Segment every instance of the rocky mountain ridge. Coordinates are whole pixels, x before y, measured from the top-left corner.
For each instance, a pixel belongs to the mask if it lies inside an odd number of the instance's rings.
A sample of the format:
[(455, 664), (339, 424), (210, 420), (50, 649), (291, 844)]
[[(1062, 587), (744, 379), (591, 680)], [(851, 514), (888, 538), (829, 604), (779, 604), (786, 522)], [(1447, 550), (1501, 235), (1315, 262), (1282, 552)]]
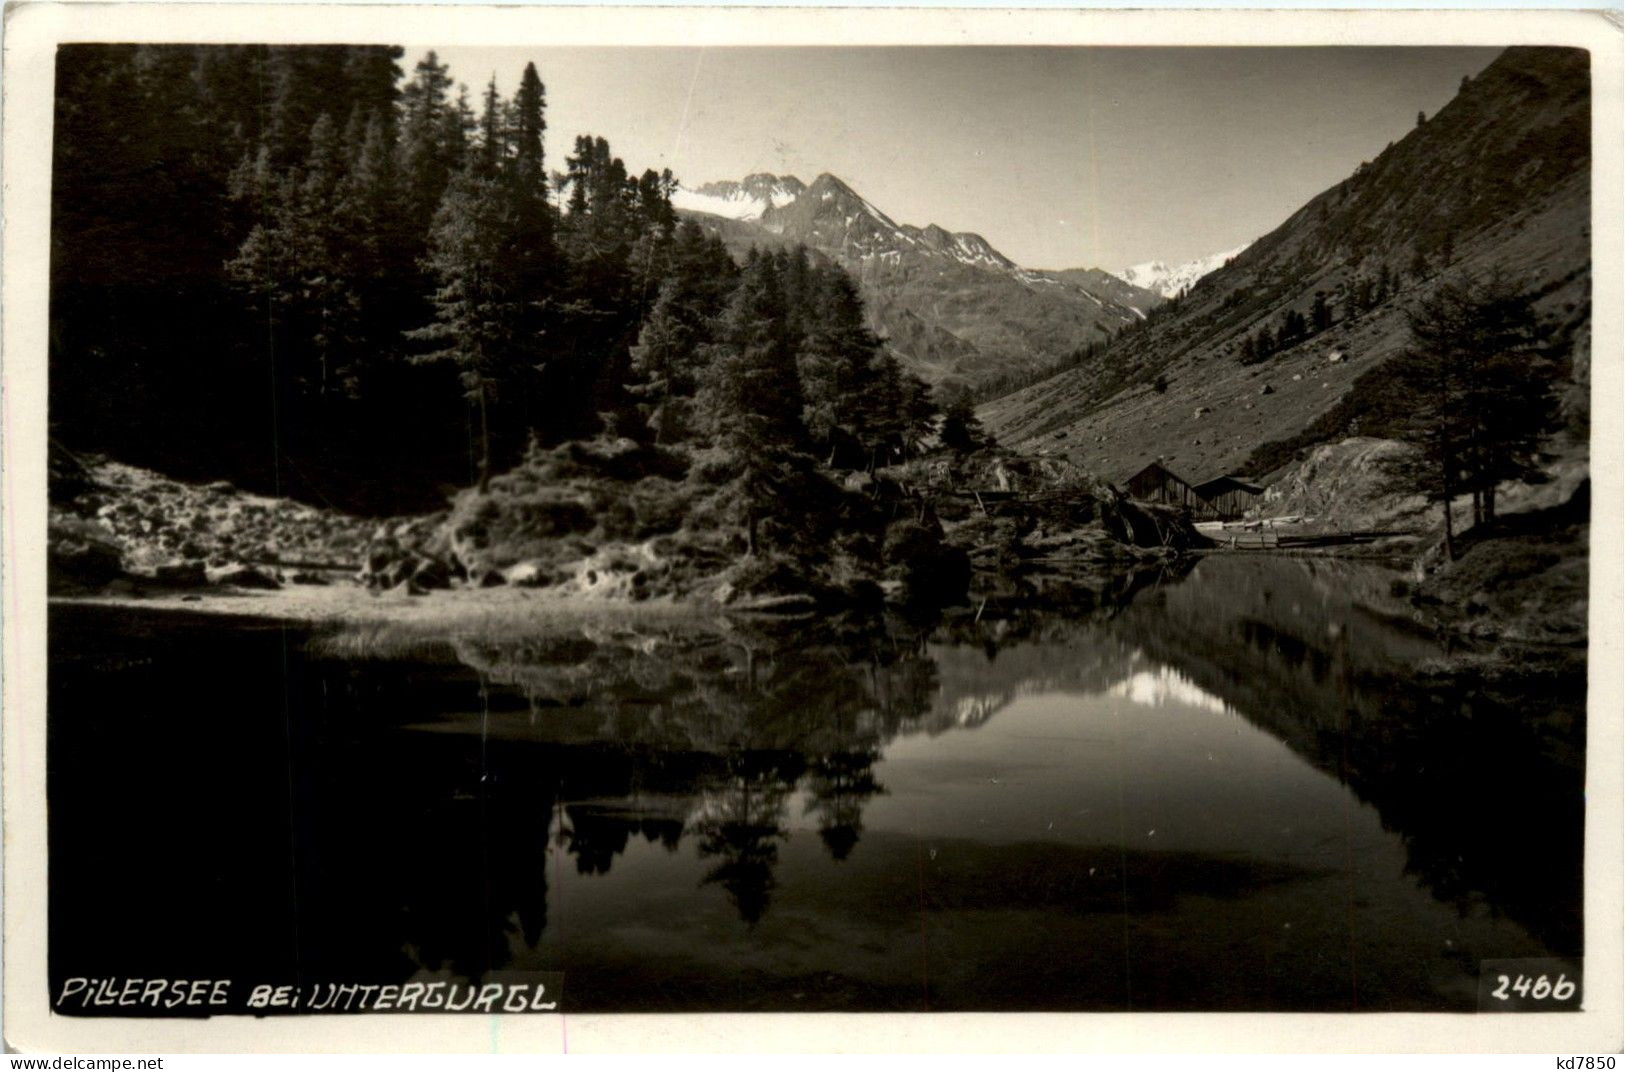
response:
[(834, 175), (824, 173), (805, 186), (792, 176), (752, 175), (739, 182), (720, 182), (680, 191), (672, 202), (679, 212), (719, 235), (739, 254), (754, 246), (803, 245), (843, 266), (857, 278), (867, 303), (871, 326), (885, 337), (909, 369), (935, 384), (970, 387), (1013, 371), (1036, 372), (1056, 364), (1076, 350), (1141, 319), (1161, 299), (1097, 269), (1042, 271), (1021, 267), (977, 233), (949, 231), (941, 226), (901, 224)]

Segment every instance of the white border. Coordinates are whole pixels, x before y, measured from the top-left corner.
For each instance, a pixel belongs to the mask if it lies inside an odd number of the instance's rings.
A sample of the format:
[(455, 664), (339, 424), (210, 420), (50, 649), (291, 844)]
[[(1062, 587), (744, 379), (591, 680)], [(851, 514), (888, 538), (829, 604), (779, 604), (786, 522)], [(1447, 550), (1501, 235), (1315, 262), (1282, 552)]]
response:
[[(0, 611), (3, 636), (5, 1039), (27, 1052), (553, 1052), (568, 1051), (1113, 1052), (1619, 1052), (1621, 1036), (1621, 661), (1620, 630), (1621, 414), (1621, 45), (1618, 23), (1597, 11), (1023, 11), (964, 9), (537, 8), (20, 3), (5, 9), (3, 127), (3, 420), (0, 456), (4, 511)], [(506, 1016), (359, 1016), (189, 1022), (74, 1019), (47, 1013), (44, 969), (46, 894), (44, 758), (47, 257), (54, 45), (72, 41), (435, 42), (443, 46), (524, 42), (567, 45), (958, 44), (1054, 45), (1545, 44), (1587, 47), (1593, 55), (1593, 502), (1591, 688), (1586, 855), (1586, 1013), (1544, 1016), (1251, 1014)]]

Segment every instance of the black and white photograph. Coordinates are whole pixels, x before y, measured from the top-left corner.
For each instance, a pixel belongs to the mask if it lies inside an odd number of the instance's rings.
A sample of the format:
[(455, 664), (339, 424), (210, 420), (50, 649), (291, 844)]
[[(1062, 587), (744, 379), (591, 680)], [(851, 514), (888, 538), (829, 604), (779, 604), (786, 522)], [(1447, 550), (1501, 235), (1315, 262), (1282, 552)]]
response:
[(1591, 683), (1593, 407), (1593, 314), (1611, 317), (1597, 351), (1617, 363), (1617, 298), (1593, 277), (1597, 147), (1598, 51), (1510, 31), (1503, 38), (1385, 43), (928, 42), (564, 43), (539, 35), (237, 40), (69, 39), (52, 47), (48, 153), (29, 164), (49, 186), (39, 398), (7, 401), (41, 411), (39, 751), (41, 949), (32, 1014), (70, 1031), (94, 1021), (373, 1024), (409, 1034), (412, 1014), (1470, 1013), (1485, 1021), (1591, 1009), (1588, 968), (1617, 984), (1620, 919), (1589, 915), (1588, 852), (1588, 775), (1617, 771), (1619, 707)]

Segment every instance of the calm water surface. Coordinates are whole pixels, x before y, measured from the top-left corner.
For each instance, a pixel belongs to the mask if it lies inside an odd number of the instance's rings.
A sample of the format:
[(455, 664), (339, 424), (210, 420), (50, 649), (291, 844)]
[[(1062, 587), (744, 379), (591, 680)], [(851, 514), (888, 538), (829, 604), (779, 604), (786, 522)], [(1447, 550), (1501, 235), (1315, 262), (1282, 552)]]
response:
[(1480, 960), (1579, 953), (1584, 695), (1521, 696), (1424, 674), (1435, 645), (1354, 606), (1348, 593), (1385, 591), (1388, 575), (1348, 563), (1233, 556), (1106, 593), (1078, 593), (1067, 616), (1012, 603), (942, 622), (878, 627), (635, 626), (605, 622), (515, 636), (348, 633), (65, 605), (51, 611), (50, 756), (51, 976), (220, 977), (261, 981), (480, 979), (501, 971), (562, 972), (568, 1010), (847, 1010), (1474, 1009)]

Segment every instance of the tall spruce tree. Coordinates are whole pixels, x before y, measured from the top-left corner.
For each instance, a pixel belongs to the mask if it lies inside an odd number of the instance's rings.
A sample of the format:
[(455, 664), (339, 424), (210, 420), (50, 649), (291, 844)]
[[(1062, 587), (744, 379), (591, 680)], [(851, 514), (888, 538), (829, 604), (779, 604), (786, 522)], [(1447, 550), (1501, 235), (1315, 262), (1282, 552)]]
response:
[(535, 353), (545, 328), (547, 302), (558, 288), (553, 209), (549, 201), (543, 142), (545, 127), (545, 90), (533, 63), (526, 63), (513, 104), (513, 115), (508, 134), (512, 153), (506, 158), (504, 177), (513, 208), (514, 227), (511, 242), (511, 267), (521, 306), (520, 329), (526, 345)]
[(1323, 291), (1316, 291), (1311, 310), (1310, 319), (1312, 330), (1316, 333), (1322, 332), (1330, 328), (1333, 322), (1333, 315), (1327, 294)]
[(807, 437), (801, 419), (803, 401), (794, 352), (785, 328), (786, 309), (772, 257), (753, 249), (734, 293), (720, 319), (706, 374), (702, 402), (703, 419), (711, 437), (738, 468), (737, 501), (746, 533), (747, 553), (757, 552), (759, 525), (764, 515), (783, 505), (780, 492), (803, 456)]
[(650, 312), (642, 324), (637, 342), (631, 349), (631, 390), (645, 425), (660, 443), (682, 441), (703, 433), (693, 411), (715, 325), (732, 292), (739, 269), (723, 246), (709, 239), (698, 225), (688, 220), (675, 228), (666, 257), (665, 274)]
[(460, 151), (454, 142), (454, 132), (461, 128), (453, 117), (451, 93), (454, 86), (448, 69), (431, 50), (415, 66), (413, 78), (401, 93), (403, 105), (400, 170), (410, 218), (417, 233), (425, 234), (454, 171)]
[(514, 374), (514, 351), (520, 327), (516, 297), (506, 255), (514, 222), (511, 203), (498, 179), (470, 169), (454, 175), (435, 217), (429, 244), (429, 263), (439, 284), (433, 295), (435, 322), (408, 334), (438, 347), (413, 359), (419, 362), (449, 361), (457, 367), (466, 398), (476, 412), (479, 442), (477, 485), (483, 495), (492, 474), (492, 405), (501, 388)]
[(799, 323), (806, 330), (797, 363), (804, 392), (804, 420), (807, 430), (835, 462), (843, 442), (854, 449), (856, 466), (873, 468), (887, 436), (886, 420), (900, 402), (894, 369), (877, 361), (882, 349), (878, 338), (864, 324), (862, 303), (851, 277), (837, 267), (815, 273), (808, 267), (804, 251), (788, 262), (784, 281), (787, 293), (797, 296), (800, 308)]

